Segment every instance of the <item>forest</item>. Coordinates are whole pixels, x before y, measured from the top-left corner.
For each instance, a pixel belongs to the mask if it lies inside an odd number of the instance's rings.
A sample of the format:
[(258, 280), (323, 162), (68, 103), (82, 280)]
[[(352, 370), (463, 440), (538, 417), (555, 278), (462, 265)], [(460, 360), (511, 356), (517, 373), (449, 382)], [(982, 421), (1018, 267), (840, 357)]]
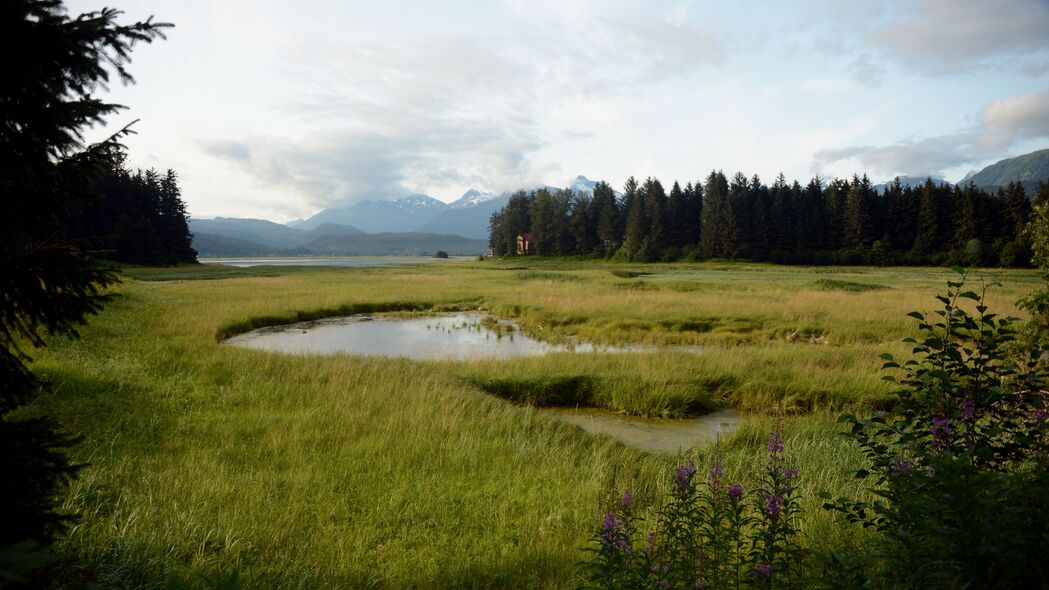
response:
[(121, 156), (98, 181), (94, 197), (81, 209), (73, 213), (65, 225), (69, 237), (81, 243), (83, 248), (99, 257), (133, 264), (156, 265), (169, 265), (197, 262), (197, 253), (192, 247), (185, 205), (182, 199), (176, 172), (169, 168), (163, 175), (153, 169), (133, 171), (125, 167)]
[[(779, 175), (771, 186), (738, 172), (729, 180), (722, 171), (712, 171), (703, 182), (689, 183), (682, 187), (675, 181), (668, 194), (660, 180), (650, 177), (641, 182), (629, 177), (620, 195), (606, 182), (599, 182), (591, 192), (537, 190), (516, 192), (505, 207), (491, 216), (489, 246), (495, 256), (517, 255), (516, 236), (531, 233), (532, 253), (543, 256), (594, 255), (636, 262), (708, 259), (744, 259), (792, 264), (959, 265), (1018, 267), (1030, 265), (1030, 246), (1022, 230), (1031, 215), (1031, 202), (1022, 184), (1014, 183), (989, 191), (973, 185), (957, 186), (928, 180), (920, 186), (903, 186), (898, 178), (880, 190), (866, 176), (826, 181), (816, 176), (804, 187)], [(1046, 185), (1041, 185), (1035, 200), (1049, 196)]]

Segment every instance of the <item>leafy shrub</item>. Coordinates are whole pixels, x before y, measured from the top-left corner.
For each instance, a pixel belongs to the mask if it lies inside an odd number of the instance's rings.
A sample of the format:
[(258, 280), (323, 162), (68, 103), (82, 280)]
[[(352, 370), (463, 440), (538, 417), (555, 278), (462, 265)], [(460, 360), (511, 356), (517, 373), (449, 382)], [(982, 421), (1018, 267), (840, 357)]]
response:
[[(886, 369), (903, 369), (900, 387), (892, 413), (878, 412), (864, 420), (847, 414), (841, 417), (870, 461), (869, 467), (855, 474), (866, 481), (878, 499), (870, 502), (840, 498), (825, 505), (843, 513), (849, 520), (878, 531), (867, 570), (868, 583), (878, 587), (967, 587), (994, 588), (1045, 587), (1049, 552), (1049, 526), (1046, 509), (1049, 498), (1049, 445), (1047, 441), (1045, 369), (1038, 350), (1025, 352), (1016, 348), (1016, 320), (988, 312), (983, 295), (963, 290), (963, 281), (950, 281), (946, 295), (938, 296), (944, 307), (931, 315), (913, 312), (923, 336), (912, 340), (914, 357), (901, 365), (890, 355), (884, 355)], [(970, 299), (976, 311), (972, 314), (960, 304)]]

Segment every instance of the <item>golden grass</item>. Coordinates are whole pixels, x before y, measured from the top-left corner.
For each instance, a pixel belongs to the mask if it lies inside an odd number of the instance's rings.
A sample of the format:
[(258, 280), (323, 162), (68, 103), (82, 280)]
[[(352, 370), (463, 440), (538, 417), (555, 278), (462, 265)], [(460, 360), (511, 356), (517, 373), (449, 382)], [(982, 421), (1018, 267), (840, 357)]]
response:
[[(610, 485), (631, 486), (649, 506), (657, 501), (676, 458), (637, 451), (486, 394), (484, 386), (511, 380), (535, 385), (572, 376), (592, 383), (592, 403), (625, 412), (672, 415), (728, 404), (752, 414), (725, 443), (730, 477), (741, 478), (760, 458), (776, 405), (787, 410), (786, 437), (810, 497), (804, 527), (812, 540), (844, 535), (811, 492), (853, 490), (848, 471), (862, 461), (855, 449), (834, 435), (834, 412), (879, 404), (889, 393), (878, 372), (880, 352), (907, 353), (899, 341), (914, 329), (904, 313), (930, 307), (948, 273), (933, 269), (838, 269), (712, 264), (629, 267), (589, 262), (531, 261), (462, 263), (395, 268), (266, 270), (274, 277), (224, 269), (131, 269), (116, 301), (87, 326), (80, 342), (54, 341), (33, 366), (52, 386), (28, 412), (56, 415), (68, 431), (84, 435), (75, 457), (89, 464), (65, 500), (82, 518), (61, 545), (114, 587), (161, 587), (176, 579), (193, 586), (205, 577), (237, 571), (255, 587), (575, 587), (575, 568), (597, 516), (597, 501)], [(453, 363), (339, 356), (298, 357), (227, 347), (215, 335), (267, 321), (289, 321), (300, 314), (386, 305), (391, 308), (481, 308), (514, 319), (540, 338), (702, 345), (704, 353), (596, 354)], [(1038, 282), (1034, 272), (994, 272), (1004, 283), (988, 299), (998, 312), (1017, 313), (1013, 302)], [(609, 270), (653, 272), (624, 280)], [(841, 281), (888, 287), (858, 291)]]

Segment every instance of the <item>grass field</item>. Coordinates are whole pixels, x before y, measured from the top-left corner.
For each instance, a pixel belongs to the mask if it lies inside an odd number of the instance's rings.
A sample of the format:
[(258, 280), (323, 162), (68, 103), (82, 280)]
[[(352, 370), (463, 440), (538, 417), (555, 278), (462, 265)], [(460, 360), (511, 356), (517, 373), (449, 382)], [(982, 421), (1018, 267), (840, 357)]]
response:
[[(608, 438), (593, 436), (498, 396), (527, 390), (530, 401), (589, 404), (627, 413), (672, 417), (728, 405), (746, 412), (745, 424), (724, 442), (730, 480), (757, 464), (777, 408), (782, 408), (788, 448), (801, 470), (803, 491), (847, 491), (860, 457), (845, 441), (834, 436), (836, 411), (865, 411), (885, 402), (889, 392), (879, 373), (879, 352), (908, 353), (900, 340), (914, 331), (906, 312), (933, 308), (949, 272), (939, 269), (798, 268), (728, 263), (627, 266), (589, 262), (517, 260), (380, 268), (303, 267), (128, 269), (114, 301), (85, 327), (81, 341), (58, 340), (36, 355), (34, 367), (52, 386), (27, 412), (56, 415), (68, 431), (82, 435), (75, 457), (88, 465), (71, 488), (65, 505), (82, 516), (60, 547), (94, 572), (105, 586), (164, 587), (173, 581), (190, 586), (236, 572), (249, 586), (300, 588), (335, 587), (575, 587), (579, 550), (598, 521), (598, 501), (612, 487), (634, 487), (642, 503), (653, 504), (665, 490), (668, 471), (680, 458), (631, 450)], [(220, 338), (263, 325), (364, 311), (421, 311), (480, 308), (517, 321), (533, 335), (555, 342), (572, 338), (607, 343), (699, 344), (704, 353), (562, 354), (506, 361), (426, 362), (346, 356), (294, 357), (224, 346)], [(970, 284), (997, 280), (987, 299), (999, 313), (1019, 315), (1014, 302), (1039, 283), (1035, 272), (975, 272)], [(812, 499), (803, 528), (811, 544), (838, 542), (847, 533)], [(565, 380), (582, 384), (577, 397), (563, 392)]]

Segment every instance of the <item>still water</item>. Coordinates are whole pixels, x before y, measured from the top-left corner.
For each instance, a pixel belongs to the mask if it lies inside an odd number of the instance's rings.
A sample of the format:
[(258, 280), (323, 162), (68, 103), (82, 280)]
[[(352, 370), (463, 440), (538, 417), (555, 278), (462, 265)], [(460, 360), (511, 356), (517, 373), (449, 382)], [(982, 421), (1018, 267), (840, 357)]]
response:
[(492, 358), (503, 359), (521, 356), (537, 356), (555, 352), (606, 353), (670, 351), (698, 353), (699, 347), (609, 346), (587, 343), (555, 344), (534, 339), (523, 332), (516, 323), (506, 320), (485, 320), (490, 316), (477, 312), (453, 313), (411, 318), (359, 315), (264, 328), (230, 338), (225, 342), (236, 346), (295, 354), (332, 354), (341, 353), (371, 356), (402, 357), (420, 360), (468, 360)]
[[(609, 353), (669, 351), (699, 353), (701, 348), (688, 346), (660, 347), (646, 345), (606, 346), (589, 343), (555, 344), (538, 340), (525, 334), (515, 322), (498, 320), (480, 312), (458, 312), (410, 318), (375, 316), (366, 314), (263, 328), (235, 336), (226, 341), (230, 345), (293, 354), (334, 354), (341, 353), (371, 356), (400, 357), (422, 360), (444, 360), (505, 359), (521, 356), (535, 356), (560, 352), (588, 353), (601, 352)], [(612, 436), (627, 445), (645, 450), (672, 453), (714, 440), (721, 433), (730, 431), (739, 421), (739, 414), (728, 409), (690, 419), (652, 419), (624, 416), (593, 408), (559, 409), (542, 410), (552, 417), (578, 426), (587, 431)]]
[(588, 432), (604, 434), (612, 437), (627, 445), (644, 450), (671, 453), (675, 453), (695, 446), (714, 442), (718, 436), (733, 431), (742, 417), (735, 410), (720, 410), (699, 417), (683, 419), (663, 419), (626, 416), (592, 408), (565, 409), (561, 408), (543, 409), (546, 414), (565, 422), (576, 425)]
[(401, 264), (438, 262), (443, 259), (430, 258), (383, 258), (361, 259), (237, 259), (230, 260), (218, 259), (204, 259), (200, 261), (210, 264), (218, 264), (237, 267), (270, 266), (323, 266), (346, 267), (374, 267)]

